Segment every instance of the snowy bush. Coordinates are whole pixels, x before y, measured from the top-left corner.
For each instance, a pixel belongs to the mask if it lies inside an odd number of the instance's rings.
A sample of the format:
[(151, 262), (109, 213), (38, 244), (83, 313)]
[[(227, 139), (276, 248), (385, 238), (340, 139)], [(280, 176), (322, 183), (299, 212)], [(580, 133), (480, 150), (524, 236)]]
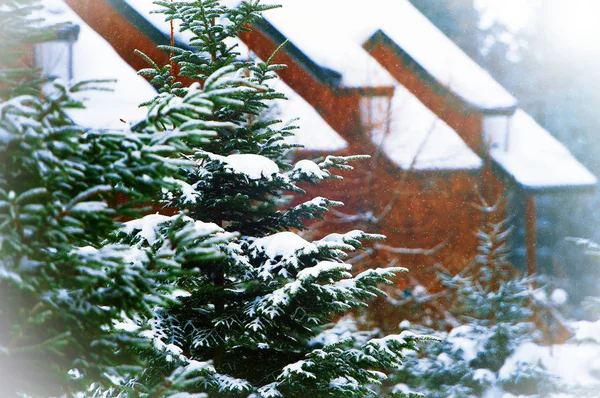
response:
[(493, 208), (485, 206), (481, 209), (488, 213), (488, 221), (478, 233), (478, 254), (471, 265), (456, 276), (443, 271), (439, 273), (445, 291), (436, 298), (444, 302), (444, 311), (453, 318), (445, 324), (452, 325), (449, 333), (423, 328), (423, 332), (437, 337), (443, 341), (439, 344), (431, 344), (424, 348), (422, 354), (411, 353), (402, 370), (397, 373), (395, 379), (416, 391), (422, 392), (428, 397), (451, 397), (460, 398), (489, 396), (500, 397), (502, 393), (531, 394), (547, 393), (553, 389), (553, 376), (535, 356), (521, 355), (518, 359), (513, 355), (525, 345), (532, 342), (535, 336), (535, 326), (532, 321), (532, 315), (536, 309), (535, 298), (536, 291), (532, 287), (537, 279), (519, 276), (508, 260), (509, 250), (506, 242), (511, 229), (506, 227), (506, 221), (494, 221)]

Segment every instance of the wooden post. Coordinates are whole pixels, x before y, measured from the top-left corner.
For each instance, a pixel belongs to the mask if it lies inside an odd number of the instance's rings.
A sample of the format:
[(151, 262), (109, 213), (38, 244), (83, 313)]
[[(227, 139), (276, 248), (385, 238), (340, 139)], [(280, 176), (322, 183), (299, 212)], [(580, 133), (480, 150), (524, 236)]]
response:
[(525, 211), (526, 246), (527, 268), (528, 275), (532, 275), (536, 273), (537, 269), (536, 258), (536, 219), (535, 198), (532, 194), (526, 198)]
[[(562, 344), (570, 338), (571, 332), (564, 322), (561, 315), (551, 306), (543, 306), (540, 312), (536, 312), (533, 316), (533, 320), (541, 331), (542, 330), (545, 342), (551, 344)], [(525, 210), (526, 246), (527, 260), (527, 273), (529, 277), (537, 272), (536, 256), (536, 220), (535, 197), (530, 194), (526, 197)], [(536, 289), (535, 282), (531, 288)]]

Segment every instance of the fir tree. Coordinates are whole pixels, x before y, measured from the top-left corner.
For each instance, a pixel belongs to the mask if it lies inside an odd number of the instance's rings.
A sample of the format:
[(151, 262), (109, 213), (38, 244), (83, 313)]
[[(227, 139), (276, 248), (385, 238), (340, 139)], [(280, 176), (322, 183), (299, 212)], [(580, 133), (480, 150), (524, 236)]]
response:
[[(34, 0), (7, 0), (0, 7), (0, 281), (0, 389), (2, 396), (27, 395), (55, 396), (113, 387), (142, 369), (137, 352), (150, 349), (147, 339), (126, 327), (128, 318), (150, 318), (155, 306), (170, 300), (172, 282), (186, 272), (172, 258), (172, 247), (158, 250), (150, 263), (146, 254), (133, 247), (105, 243), (105, 238), (120, 228), (115, 219), (140, 215), (140, 203), (149, 203), (156, 192), (172, 185), (163, 179), (184, 167), (186, 162), (169, 156), (182, 153), (193, 154), (188, 144), (206, 138), (204, 133), (169, 135), (134, 134), (130, 131), (93, 131), (74, 124), (68, 116), (68, 110), (84, 106), (74, 97), (79, 92), (96, 87), (100, 81), (65, 85), (42, 76), (40, 71), (32, 68), (30, 55), (34, 45), (54, 39), (59, 25), (46, 26), (40, 16), (41, 7)], [(177, 241), (189, 246), (191, 238), (204, 259), (211, 259), (219, 255), (214, 240), (221, 240), (210, 227), (191, 234), (189, 221), (176, 216), (166, 224), (180, 231), (168, 241), (173, 247)], [(210, 113), (210, 105), (200, 104), (196, 108)]]
[[(373, 269), (352, 276), (350, 265), (343, 262), (347, 252), (362, 249), (361, 240), (384, 238), (359, 231), (330, 235), (310, 243), (298, 234), (307, 219), (322, 217), (328, 207), (342, 204), (318, 196), (293, 207), (285, 202), (289, 194), (304, 194), (299, 183), (314, 183), (334, 177), (334, 169), (351, 169), (349, 162), (362, 157), (328, 157), (321, 161), (302, 160), (291, 166), (285, 159), (286, 152), (293, 147), (284, 140), (295, 128), (260, 116), (273, 100), (283, 97), (267, 85), (281, 65), (240, 59), (234, 38), (268, 8), (255, 0), (244, 2), (232, 9), (212, 0), (185, 2), (156, 2), (170, 21), (179, 21), (181, 30), (192, 36), (188, 50), (164, 45), (162, 49), (173, 54), (171, 64), (160, 67), (146, 57), (150, 67), (139, 73), (150, 77), (160, 93), (148, 103), (148, 118), (132, 128), (144, 135), (167, 134), (174, 135), (211, 132), (211, 139), (195, 145), (195, 156), (182, 158), (195, 164), (193, 169), (183, 169), (170, 180), (178, 187), (165, 192), (164, 205), (188, 214), (181, 219), (185, 224), (213, 228), (220, 255), (206, 262), (204, 248), (176, 244), (172, 260), (191, 273), (177, 281), (178, 295), (170, 305), (157, 305), (150, 330), (142, 333), (154, 341), (155, 351), (146, 353), (149, 365), (141, 376), (129, 378), (126, 385), (137, 393), (167, 395), (181, 393), (217, 396), (289, 397), (320, 396), (375, 396), (372, 386), (387, 378), (382, 371), (400, 366), (404, 350), (413, 348), (421, 338), (409, 332), (359, 342), (351, 337), (331, 340), (320, 338), (336, 326), (330, 323), (333, 316), (364, 305), (366, 300), (383, 293), (376, 287), (404, 268)], [(156, 216), (136, 221), (115, 237), (154, 257), (161, 249), (172, 247), (172, 240), (183, 233), (175, 227), (164, 226)], [(182, 76), (196, 81), (189, 88), (177, 81)], [(131, 318), (140, 327), (145, 320)]]
[[(535, 328), (531, 320), (535, 306), (532, 287), (536, 280), (531, 277), (520, 277), (508, 259), (510, 253), (507, 242), (511, 229), (506, 227), (507, 221), (493, 221), (498, 215), (498, 206), (488, 206), (484, 204), (481, 208), (487, 221), (478, 233), (478, 254), (471, 265), (458, 275), (450, 275), (446, 272), (438, 273), (446, 292), (443, 296), (448, 311), (458, 323), (449, 333), (432, 331), (424, 328), (423, 332), (434, 335), (442, 340), (441, 344), (427, 346), (422, 359), (412, 354), (395, 379), (401, 383), (398, 388), (411, 388), (423, 393), (428, 397), (454, 397), (458, 398), (481, 397), (487, 390), (496, 389), (521, 394), (530, 394), (549, 390), (548, 374), (539, 363), (521, 363), (518, 369), (503, 368), (507, 359), (514, 353), (518, 346), (532, 339)], [(543, 379), (548, 385), (541, 385)]]

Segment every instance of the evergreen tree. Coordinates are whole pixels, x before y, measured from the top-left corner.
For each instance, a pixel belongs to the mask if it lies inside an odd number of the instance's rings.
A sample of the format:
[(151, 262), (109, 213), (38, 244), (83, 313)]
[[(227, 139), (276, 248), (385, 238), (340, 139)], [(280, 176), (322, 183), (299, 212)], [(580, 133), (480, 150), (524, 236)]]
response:
[[(0, 7), (0, 334), (0, 391), (2, 396), (57, 396), (121, 385), (124, 377), (142, 369), (137, 351), (151, 349), (148, 341), (136, 331), (128, 330), (126, 320), (131, 317), (151, 317), (155, 306), (170, 300), (171, 282), (185, 273), (171, 255), (158, 251), (149, 265), (145, 254), (132, 247), (104, 243), (106, 238), (120, 228), (115, 219), (140, 215), (140, 203), (149, 203), (155, 192), (172, 186), (163, 179), (184, 167), (185, 162), (170, 155), (192, 152), (188, 144), (205, 138), (206, 133), (154, 134), (136, 134), (129, 131), (93, 131), (74, 124), (68, 116), (68, 110), (84, 106), (74, 96), (81, 91), (96, 88), (100, 81), (65, 85), (43, 76), (31, 64), (31, 51), (35, 45), (56, 38), (56, 32), (62, 25), (47, 26), (39, 16), (41, 8), (35, 0), (6, 0)], [(210, 228), (195, 234), (196, 251), (203, 251), (204, 258), (212, 258), (219, 254), (213, 241), (221, 239)], [(177, 239), (188, 245), (192, 235), (179, 236), (190, 229), (191, 223), (179, 216), (169, 222), (180, 226), (181, 234), (173, 237), (171, 244)], [(202, 103), (196, 109), (210, 112), (210, 105)]]
[[(352, 276), (350, 265), (343, 262), (347, 252), (362, 249), (361, 240), (384, 238), (359, 231), (332, 234), (311, 243), (298, 234), (307, 219), (321, 217), (328, 207), (342, 204), (319, 197), (291, 207), (287, 201), (289, 194), (304, 194), (299, 185), (336, 177), (333, 169), (351, 169), (349, 162), (362, 157), (328, 157), (321, 161), (302, 160), (291, 166), (283, 155), (293, 147), (283, 140), (295, 128), (260, 116), (273, 100), (283, 97), (267, 85), (281, 65), (240, 60), (234, 38), (267, 9), (256, 0), (242, 2), (238, 8), (229, 8), (214, 0), (186, 2), (156, 2), (170, 21), (178, 21), (181, 31), (191, 35), (188, 50), (164, 45), (162, 49), (173, 54), (170, 65), (159, 66), (146, 57), (151, 67), (139, 72), (150, 77), (160, 93), (148, 103), (148, 119), (132, 127), (143, 135), (165, 134), (170, 136), (211, 131), (211, 139), (195, 145), (195, 156), (182, 159), (194, 162), (194, 169), (183, 169), (170, 180), (177, 187), (164, 192), (164, 205), (188, 214), (178, 219), (189, 226), (189, 232), (179, 230), (175, 221), (156, 215), (133, 221), (114, 238), (148, 254), (150, 260), (174, 246), (173, 261), (190, 274), (177, 280), (173, 303), (156, 306), (150, 330), (141, 333), (154, 341), (154, 352), (145, 352), (149, 364), (142, 375), (122, 380), (125, 387), (142, 394), (169, 396), (178, 392), (192, 395), (274, 397), (335, 396), (374, 397), (372, 387), (386, 378), (382, 371), (399, 366), (406, 349), (414, 349), (416, 342), (425, 338), (406, 333), (358, 341), (352, 334), (336, 339), (324, 339), (335, 327), (330, 320), (382, 292), (376, 287), (404, 268), (373, 269)], [(172, 242), (208, 228), (214, 232), (219, 255), (207, 261), (204, 248)], [(144, 317), (133, 318), (128, 329), (144, 326)], [(195, 81), (189, 88), (177, 81), (181, 76)]]
[(517, 277), (514, 267), (507, 261), (510, 253), (507, 243), (511, 229), (506, 227), (506, 221), (494, 221), (496, 207), (483, 206), (482, 210), (487, 214), (487, 222), (477, 235), (479, 239), (478, 254), (471, 265), (460, 274), (454, 276), (443, 272), (438, 274), (446, 290), (444, 297), (448, 310), (459, 323), (448, 333), (423, 330), (442, 339), (441, 344), (430, 345), (420, 360), (417, 355), (411, 355), (395, 379), (402, 382), (398, 388), (412, 388), (430, 397), (454, 397), (458, 398), (481, 397), (487, 390), (496, 389), (519, 394), (530, 394), (548, 390), (551, 385), (542, 386), (541, 380), (549, 381), (547, 373), (539, 363), (522, 363), (518, 369), (511, 369), (503, 366), (519, 345), (531, 340), (534, 327), (531, 318), (535, 306), (531, 287), (536, 279), (529, 277)]

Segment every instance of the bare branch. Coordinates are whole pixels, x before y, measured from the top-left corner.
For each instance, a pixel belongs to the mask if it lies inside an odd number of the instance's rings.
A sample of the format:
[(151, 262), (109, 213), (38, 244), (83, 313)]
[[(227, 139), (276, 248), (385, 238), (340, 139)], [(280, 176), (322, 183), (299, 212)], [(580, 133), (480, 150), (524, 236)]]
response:
[(375, 249), (382, 250), (392, 253), (397, 254), (427, 255), (426, 256), (435, 254), (447, 245), (449, 239), (446, 239), (432, 248), (428, 249), (418, 248), (410, 248), (394, 247), (378, 243), (374, 245)]

